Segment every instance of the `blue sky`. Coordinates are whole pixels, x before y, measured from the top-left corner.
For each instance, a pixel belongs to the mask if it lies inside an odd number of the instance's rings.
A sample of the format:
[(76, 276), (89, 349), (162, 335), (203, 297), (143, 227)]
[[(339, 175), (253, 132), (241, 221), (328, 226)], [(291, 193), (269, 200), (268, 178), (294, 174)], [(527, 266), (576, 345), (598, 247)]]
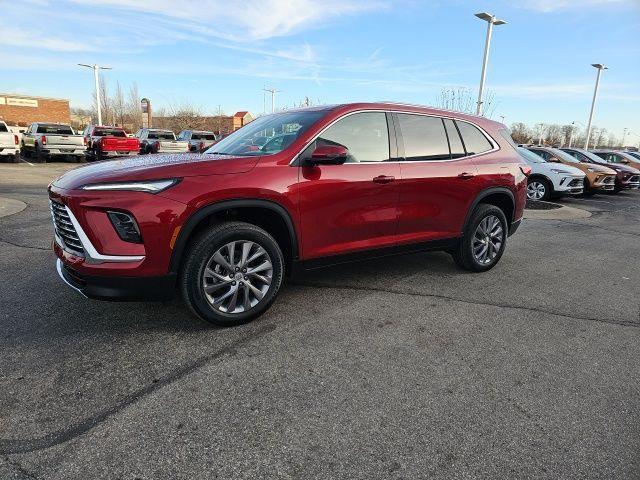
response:
[(247, 109), (256, 113), (263, 111), (263, 85), (280, 89), (276, 104), (289, 106), (307, 96), (322, 103), (379, 100), (389, 100), (434, 105), (442, 87), (467, 87), (476, 95), (487, 23), (473, 17), (475, 12), (490, 11), (509, 23), (495, 28), (486, 87), (494, 94), (493, 118), (506, 117), (505, 122), (586, 123), (596, 74), (590, 63), (606, 63), (610, 68), (604, 74), (594, 124), (620, 135), (625, 127), (634, 133), (633, 142), (640, 139), (640, 0), (505, 0), (483, 1), (457, 0), (278, 0), (244, 1), (98, 0), (92, 1), (0, 0), (0, 56), (2, 67), (0, 91), (69, 98), (73, 106), (90, 107), (93, 93), (91, 71), (77, 67), (75, 63), (98, 63), (114, 67), (105, 77), (111, 90), (117, 81), (126, 89), (135, 81), (142, 95), (150, 98), (156, 107), (187, 102), (200, 105), (204, 113), (215, 113), (219, 104), (226, 113)]

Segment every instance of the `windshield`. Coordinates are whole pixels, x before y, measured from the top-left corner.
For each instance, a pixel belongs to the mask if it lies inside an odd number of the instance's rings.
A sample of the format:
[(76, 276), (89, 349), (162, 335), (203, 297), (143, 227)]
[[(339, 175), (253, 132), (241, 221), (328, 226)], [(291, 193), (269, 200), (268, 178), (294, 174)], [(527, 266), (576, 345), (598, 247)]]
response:
[(561, 150), (554, 148), (552, 149), (548, 149), (551, 151), (553, 155), (562, 160), (565, 161), (572, 163), (578, 164), (583, 163), (578, 160), (578, 159), (567, 153)]
[[(596, 163), (603, 164), (603, 163), (607, 163), (604, 159), (598, 156), (593, 153), (586, 150), (581, 149), (579, 150), (573, 150), (575, 151), (582, 155), (586, 157), (590, 160)], [(569, 152), (565, 152), (567, 153), (571, 155)]]
[(167, 131), (149, 131), (148, 136), (149, 139), (168, 140), (175, 140), (175, 135), (173, 132)]
[(37, 129), (37, 133), (53, 134), (66, 135), (73, 135), (73, 132), (69, 126), (59, 125), (38, 125)]
[(521, 147), (517, 147), (517, 150), (520, 155), (529, 163), (547, 163), (547, 161), (542, 157), (526, 149)]
[(301, 111), (297, 112), (287, 112), (272, 114), (258, 118), (217, 143), (205, 152), (211, 154), (221, 154), (239, 156), (253, 156), (274, 154), (286, 149), (290, 145), (319, 119), (325, 115), (326, 111)]
[(101, 137), (104, 136), (125, 137), (126, 137), (124, 130), (116, 129), (94, 129), (93, 134), (95, 136)]

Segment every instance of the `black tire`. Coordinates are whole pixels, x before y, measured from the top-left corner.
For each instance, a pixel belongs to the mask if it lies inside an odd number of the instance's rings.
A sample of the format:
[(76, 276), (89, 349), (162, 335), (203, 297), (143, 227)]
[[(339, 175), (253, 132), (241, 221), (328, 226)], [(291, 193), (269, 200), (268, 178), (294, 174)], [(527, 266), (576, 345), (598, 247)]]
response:
[[(466, 270), (474, 272), (482, 272), (487, 271), (494, 267), (499, 261), (505, 250), (508, 234), (508, 227), (505, 214), (501, 209), (493, 205), (485, 204), (479, 204), (474, 211), (469, 220), (459, 244), (452, 254), (453, 259), (458, 266)], [(502, 229), (502, 242), (494, 258), (488, 263), (482, 263), (477, 260), (473, 253), (473, 240), (477, 229), (480, 223), (486, 218), (491, 216), (496, 217), (500, 222)]]
[(11, 160), (11, 162), (15, 163), (19, 163), (20, 161), (20, 152), (16, 152), (13, 156)]
[(528, 181), (528, 185), (534, 182), (538, 182), (540, 184), (544, 187), (544, 193), (542, 197), (538, 199), (532, 199), (527, 196), (528, 200), (546, 201), (550, 200), (554, 193), (553, 186), (550, 181), (544, 178), (539, 177), (535, 177)]
[(46, 157), (37, 149), (35, 149), (34, 158), (34, 162), (37, 163), (46, 163)]
[[(195, 314), (204, 320), (219, 326), (226, 327), (240, 325), (248, 322), (265, 312), (275, 300), (283, 281), (284, 275), (284, 259), (280, 248), (274, 238), (261, 228), (245, 222), (225, 222), (214, 226), (198, 235), (188, 246), (179, 276), (179, 285), (184, 301)], [(266, 251), (270, 258), (273, 270), (270, 286), (260, 301), (254, 306), (246, 311), (235, 313), (229, 313), (221, 311), (212, 305), (205, 295), (202, 279), (207, 264), (216, 251), (229, 243), (235, 241), (248, 241), (256, 243)]]

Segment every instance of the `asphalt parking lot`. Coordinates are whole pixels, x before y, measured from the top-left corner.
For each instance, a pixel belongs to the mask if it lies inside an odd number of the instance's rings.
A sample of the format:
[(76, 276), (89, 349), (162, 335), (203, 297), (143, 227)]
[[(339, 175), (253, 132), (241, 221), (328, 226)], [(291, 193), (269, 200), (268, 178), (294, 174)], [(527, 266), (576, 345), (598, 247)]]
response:
[(45, 188), (48, 182), (73, 164), (0, 165), (0, 196), (24, 202), (26, 209), (0, 219), (0, 479), (333, 478), (638, 478), (640, 474), (640, 262), (640, 192), (563, 200), (565, 204), (592, 212), (592, 217), (572, 220), (528, 219), (509, 243), (501, 264), (486, 274), (460, 272), (444, 252), (395, 257), (319, 271), (287, 284), (275, 306), (258, 321), (233, 329), (215, 329), (192, 316), (181, 304), (105, 303), (86, 300), (62, 284), (56, 273), (50, 245), (52, 231)]

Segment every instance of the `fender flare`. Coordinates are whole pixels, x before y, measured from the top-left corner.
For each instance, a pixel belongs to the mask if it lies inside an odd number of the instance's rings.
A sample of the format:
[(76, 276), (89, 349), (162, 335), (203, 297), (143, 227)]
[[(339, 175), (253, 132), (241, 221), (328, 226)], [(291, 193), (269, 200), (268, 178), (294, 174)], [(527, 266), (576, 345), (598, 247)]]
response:
[(225, 200), (204, 206), (191, 215), (183, 225), (176, 240), (171, 256), (169, 267), (169, 273), (177, 273), (187, 244), (195, 227), (204, 219), (218, 212), (233, 208), (249, 208), (254, 207), (261, 208), (265, 208), (275, 212), (282, 218), (287, 228), (292, 248), (292, 260), (297, 259), (299, 250), (297, 236), (293, 222), (289, 213), (283, 206), (271, 200), (257, 199), (237, 199), (233, 200)]
[[(483, 199), (489, 196), (497, 193), (500, 194), (505, 194), (511, 199), (513, 206), (513, 210), (511, 213), (511, 222), (513, 222), (515, 211), (516, 204), (515, 197), (512, 191), (505, 187), (491, 187), (481, 191), (476, 197), (472, 203), (466, 214), (462, 232), (463, 234), (466, 229), (471, 216), (476, 207), (481, 203)], [(510, 225), (507, 227), (510, 228)]]

